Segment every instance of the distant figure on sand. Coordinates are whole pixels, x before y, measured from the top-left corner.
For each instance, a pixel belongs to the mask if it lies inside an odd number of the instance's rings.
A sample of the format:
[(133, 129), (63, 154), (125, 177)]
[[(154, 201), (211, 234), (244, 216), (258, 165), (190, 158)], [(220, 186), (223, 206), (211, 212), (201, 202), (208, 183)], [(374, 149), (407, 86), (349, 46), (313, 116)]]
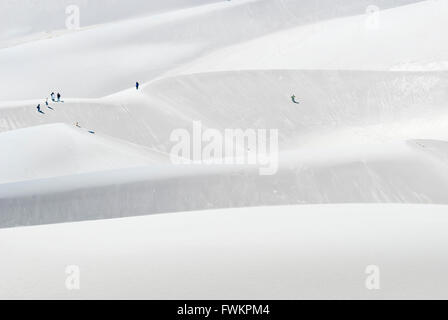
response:
[(61, 95), (59, 94), (61, 93), (57, 93), (57, 101), (60, 102)]
[(76, 127), (81, 128), (81, 125), (80, 127), (78, 120), (75, 124)]
[(139, 82), (136, 82), (136, 90), (139, 90), (139, 86), (140, 86)]
[(300, 103), (295, 100), (296, 96), (294, 95), (293, 95), (291, 97), (293, 103), (298, 104)]
[(55, 94), (53, 91), (51, 94), (51, 98), (54, 103), (55, 101)]
[(48, 100), (48, 99), (47, 97), (45, 103), (48, 109), (53, 110), (55, 110), (49, 105)]
[(38, 104), (37, 107), (36, 107), (38, 112), (42, 113), (40, 106), (40, 104)]

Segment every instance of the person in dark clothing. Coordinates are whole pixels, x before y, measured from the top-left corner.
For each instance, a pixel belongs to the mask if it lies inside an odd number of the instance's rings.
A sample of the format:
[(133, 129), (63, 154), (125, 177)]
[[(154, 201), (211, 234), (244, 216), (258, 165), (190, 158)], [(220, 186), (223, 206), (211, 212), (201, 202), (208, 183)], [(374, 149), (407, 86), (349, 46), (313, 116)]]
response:
[(57, 101), (60, 102), (61, 95), (59, 94), (61, 93), (57, 93)]
[(38, 104), (37, 107), (36, 107), (38, 112), (42, 113), (40, 106), (40, 104)]
[(293, 103), (298, 104), (300, 103), (296, 101), (296, 97), (297, 96), (293, 95), (291, 97)]
[(139, 86), (140, 86), (139, 82), (136, 82), (136, 90), (139, 90)]
[(45, 103), (48, 109), (54, 110), (52, 107), (51, 108), (48, 102), (48, 98), (47, 98)]
[(55, 101), (55, 94), (53, 91), (51, 94), (51, 98), (54, 103)]

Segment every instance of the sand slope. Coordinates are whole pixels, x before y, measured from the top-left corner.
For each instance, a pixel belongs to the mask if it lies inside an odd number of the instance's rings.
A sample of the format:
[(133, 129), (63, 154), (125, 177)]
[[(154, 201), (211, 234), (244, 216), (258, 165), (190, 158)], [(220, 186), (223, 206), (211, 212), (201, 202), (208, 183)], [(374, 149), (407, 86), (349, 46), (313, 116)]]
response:
[(173, 73), (192, 73), (218, 71), (257, 69), (325, 69), (348, 70), (403, 70), (412, 71), (447, 70), (448, 46), (444, 38), (444, 32), (448, 27), (446, 17), (448, 13), (448, 3), (444, 1), (423, 1), (415, 4), (384, 10), (379, 5), (370, 15), (363, 12), (348, 18), (340, 18), (272, 33), (244, 43), (227, 47), (200, 58), (191, 64), (182, 66)]
[(58, 123), (48, 125), (38, 126), (6, 132), (0, 134), (0, 144), (2, 148), (2, 154), (0, 158), (0, 167), (5, 168), (1, 171), (0, 178), (2, 183), (25, 180), (29, 180), (98, 171), (146, 165), (159, 162), (166, 158), (162, 154), (112, 138), (90, 133), (88, 130), (69, 125)]
[[(443, 299), (448, 296), (446, 270), (448, 263), (446, 252), (448, 219), (445, 206), (423, 205), (337, 205), (293, 206), (206, 211), (121, 219), (0, 230), (0, 254), (7, 257), (0, 265), (0, 298), (5, 299), (55, 299), (250, 299)], [(67, 290), (65, 284), (67, 277), (66, 266), (77, 265), (80, 271), (80, 290)], [(368, 277), (365, 269), (371, 264), (379, 267), (380, 290), (367, 290), (365, 283)]]

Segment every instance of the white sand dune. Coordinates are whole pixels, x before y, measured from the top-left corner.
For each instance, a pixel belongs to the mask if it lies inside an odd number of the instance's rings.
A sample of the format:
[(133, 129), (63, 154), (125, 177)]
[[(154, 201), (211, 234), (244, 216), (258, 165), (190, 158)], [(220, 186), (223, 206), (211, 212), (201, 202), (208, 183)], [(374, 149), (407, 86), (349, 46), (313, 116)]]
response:
[(0, 167), (8, 169), (0, 171), (0, 179), (2, 183), (37, 179), (121, 168), (140, 166), (165, 161), (167, 157), (145, 148), (112, 138), (99, 135), (78, 127), (60, 123), (38, 126), (5, 132), (0, 134), (0, 143), (2, 150), (0, 157)]
[(125, 2), (118, 0), (97, 0), (93, 2), (89, 2), (81, 0), (44, 0), (37, 2), (33, 0), (23, 0), (21, 1), (2, 1), (0, 4), (0, 46), (9, 46), (37, 40), (41, 38), (50, 38), (59, 34), (66, 28), (65, 23), (67, 15), (66, 8), (70, 6), (77, 5), (80, 11), (81, 21), (82, 27), (94, 27), (100, 24), (114, 22), (140, 16), (151, 16), (176, 10), (184, 9), (219, 1), (207, 0), (177, 0), (151, 1), (129, 0)]
[[(445, 128), (448, 114), (446, 110), (448, 72), (399, 72), (336, 71), (251, 70), (197, 74), (172, 77), (150, 82), (139, 91), (128, 90), (100, 99), (67, 99), (65, 103), (51, 104), (54, 110), (45, 110), (45, 115), (37, 113), (33, 102), (1, 102), (0, 132), (42, 124), (61, 122), (72, 124), (79, 121), (83, 127), (138, 144), (168, 152), (173, 145), (169, 140), (171, 130), (179, 128), (191, 129), (193, 121), (202, 121), (204, 126), (218, 129), (231, 128), (273, 128), (279, 130), (281, 150), (295, 149), (303, 145), (326, 147), (335, 143), (346, 144), (352, 141), (363, 142), (375, 142), (424, 138), (442, 140), (448, 139)], [(301, 104), (297, 105), (291, 103), (291, 94), (296, 95)]]
[[(228, 299), (419, 299), (441, 299), (447, 296), (448, 280), (446, 273), (448, 262), (446, 251), (448, 219), (445, 206), (423, 205), (346, 204), (337, 205), (293, 206), (237, 209), (160, 215), (132, 218), (0, 230), (0, 255), (7, 257), (0, 265), (0, 298), (13, 299)], [(66, 268), (73, 265), (79, 267), (80, 290), (66, 290)], [(380, 290), (368, 290), (366, 268), (371, 265), (379, 267)]]
[(358, 145), (330, 148), (326, 150), (306, 148), (300, 151), (280, 154), (279, 172), (272, 176), (261, 176), (255, 166), (183, 165), (157, 164), (145, 167), (96, 172), (13, 183), (0, 184), (0, 226), (5, 227), (78, 221), (203, 209), (287, 204), (370, 203), (407, 203), (448, 204), (445, 191), (448, 186), (447, 159), (440, 156), (448, 153), (447, 143), (438, 141), (409, 141), (405, 143)]
[[(83, 126), (102, 134), (147, 147), (162, 153), (168, 153), (174, 144), (169, 138), (172, 130), (179, 128), (191, 129), (192, 121), (200, 120), (204, 126), (221, 130), (228, 128), (278, 128), (280, 149), (278, 174), (268, 177), (259, 176), (257, 167), (233, 166), (177, 166), (166, 160), (156, 166), (141, 153), (137, 162), (130, 154), (126, 164), (108, 165), (104, 163), (115, 157), (98, 150), (98, 166), (110, 171), (97, 173), (92, 170), (84, 170), (82, 176), (78, 167), (54, 168), (47, 166), (48, 170), (30, 178), (34, 180), (11, 184), (4, 182), (24, 180), (20, 167), (6, 175), (9, 179), (0, 184), (1, 227), (69, 221), (213, 208), (308, 203), (380, 202), (419, 203), (448, 203), (444, 191), (448, 186), (445, 158), (441, 157), (446, 152), (448, 114), (446, 110), (448, 74), (444, 72), (422, 72), (314, 71), (260, 70), (207, 73), (179, 76), (154, 81), (144, 86), (141, 91), (129, 90), (100, 99), (68, 100), (62, 104), (52, 104), (55, 110), (45, 110), (46, 114), (39, 114), (30, 103), (3, 103), (1, 107), (3, 117), (2, 130), (8, 130), (58, 122), (72, 123), (80, 119)], [(40, 148), (54, 149), (50, 139), (40, 139)], [(289, 96), (294, 92), (300, 101), (299, 105), (292, 104)], [(127, 169), (131, 165), (148, 163), (146, 167)], [(412, 141), (426, 139), (426, 148)], [(121, 150), (119, 160), (128, 151)]]
[(188, 65), (181, 66), (174, 74), (219, 71), (257, 69), (325, 69), (348, 70), (396, 70), (421, 71), (446, 70), (446, 61), (448, 61), (448, 47), (443, 30), (448, 29), (448, 2), (430, 0), (396, 8), (380, 11), (374, 16), (363, 14), (331, 20), (281, 31), (240, 44), (224, 48), (199, 59)]
[[(230, 1), (170, 0), (160, 7), (149, 1), (138, 10), (121, 1), (101, 13), (87, 12), (81, 30), (65, 31), (62, 20), (35, 21), (33, 11), (24, 11), (24, 17), (11, 22), (18, 7), (10, 7), (7, 19), (0, 19), (9, 28), (0, 34), (0, 256), (9, 258), (0, 263), (0, 298), (167, 298), (171, 299), (414, 298), (446, 298), (446, 211), (448, 183), (448, 47), (443, 35), (447, 27), (448, 1), (376, 0), (306, 0), (234, 0)], [(175, 165), (167, 158), (173, 145), (169, 135), (176, 129), (191, 130), (195, 120), (212, 129), (277, 129), (279, 134), (278, 173), (262, 177), (258, 165)], [(365, 288), (365, 267), (378, 264), (384, 277), (381, 291), (370, 291)], [(78, 265), (81, 269), (81, 291), (68, 291), (64, 286), (66, 265)], [(383, 5), (374, 26), (365, 8), (373, 4)], [(51, 91), (62, 92), (64, 103), (43, 104)], [(59, 13), (65, 2), (48, 1), (48, 13)], [(142, 84), (140, 90), (131, 87), (137, 80)], [(292, 94), (300, 104), (291, 103)], [(35, 109), (40, 102), (43, 114)]]
[[(221, 48), (254, 39), (279, 30), (283, 30), (315, 21), (351, 14), (363, 14), (366, 7), (373, 1), (361, 0), (344, 0), (337, 4), (332, 0), (321, 1), (319, 6), (312, 0), (301, 1), (291, 0), (274, 1), (270, 0), (251, 0), (211, 1), (203, 5), (195, 6), (199, 1), (177, 1), (171, 0), (172, 10), (157, 14), (150, 7), (155, 5), (145, 4), (139, 17), (127, 14), (132, 3), (121, 2), (112, 9), (103, 10), (97, 13), (102, 18), (97, 18), (81, 6), (81, 19), (86, 16), (97, 23), (109, 20), (109, 12), (116, 10), (118, 16), (125, 16), (130, 18), (109, 23), (86, 27), (80, 31), (72, 32), (43, 34), (42, 37), (0, 50), (0, 64), (2, 68), (0, 75), (0, 86), (9, 88), (0, 92), (0, 100), (43, 99), (53, 90), (60, 91), (65, 97), (86, 98), (96, 98), (131, 87), (137, 80), (143, 83), (164, 75), (167, 72)], [(59, 19), (54, 18), (55, 22), (63, 23), (66, 17), (61, 9), (65, 8), (63, 4), (58, 2), (48, 6), (57, 9)], [(390, 6), (411, 2), (416, 0), (382, 0), (382, 4)], [(37, 20), (36, 24), (45, 26), (45, 16), (52, 16), (52, 11), (33, 18)], [(408, 32), (406, 28), (400, 28), (400, 32)], [(5, 17), (4, 21), (9, 21), (9, 17)]]

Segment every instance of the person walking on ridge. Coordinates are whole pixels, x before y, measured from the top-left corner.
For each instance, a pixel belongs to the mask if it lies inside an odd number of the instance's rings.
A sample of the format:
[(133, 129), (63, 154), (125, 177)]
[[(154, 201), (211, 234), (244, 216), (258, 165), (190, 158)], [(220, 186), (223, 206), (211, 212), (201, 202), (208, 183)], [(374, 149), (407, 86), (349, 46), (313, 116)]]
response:
[(296, 101), (296, 97), (297, 96), (293, 95), (291, 97), (293, 103), (298, 104), (300, 103)]

